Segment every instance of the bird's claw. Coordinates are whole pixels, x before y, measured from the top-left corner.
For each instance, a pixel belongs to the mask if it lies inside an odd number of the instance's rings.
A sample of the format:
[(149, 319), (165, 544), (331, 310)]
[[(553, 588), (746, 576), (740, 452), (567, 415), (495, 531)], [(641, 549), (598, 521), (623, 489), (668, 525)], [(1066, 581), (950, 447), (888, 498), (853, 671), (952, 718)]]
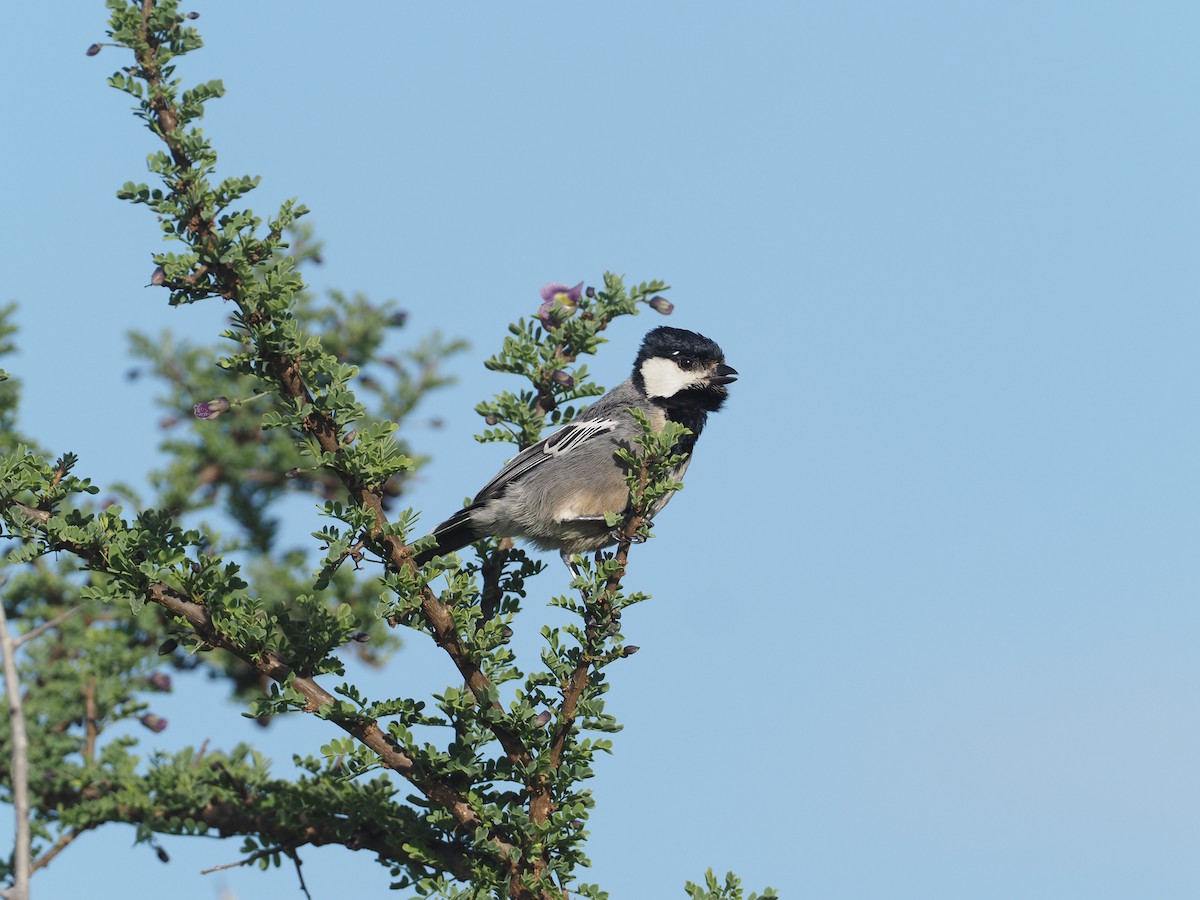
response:
[[(647, 538), (638, 532), (631, 535), (626, 534), (624, 525), (617, 526), (610, 530), (610, 536), (614, 542), (619, 543), (626, 541), (633, 544), (638, 544), (646, 542)], [(647, 520), (645, 524), (648, 529), (653, 527), (653, 522)]]

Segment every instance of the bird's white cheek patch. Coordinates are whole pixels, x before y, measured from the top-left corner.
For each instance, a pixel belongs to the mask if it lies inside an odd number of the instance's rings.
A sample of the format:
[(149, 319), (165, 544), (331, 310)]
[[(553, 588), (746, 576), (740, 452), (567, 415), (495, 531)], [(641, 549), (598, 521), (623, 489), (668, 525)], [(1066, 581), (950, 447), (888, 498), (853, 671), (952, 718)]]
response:
[(684, 371), (672, 359), (658, 358), (650, 358), (642, 363), (640, 370), (645, 386), (647, 394), (652, 397), (668, 398), (687, 388), (697, 385), (697, 373)]

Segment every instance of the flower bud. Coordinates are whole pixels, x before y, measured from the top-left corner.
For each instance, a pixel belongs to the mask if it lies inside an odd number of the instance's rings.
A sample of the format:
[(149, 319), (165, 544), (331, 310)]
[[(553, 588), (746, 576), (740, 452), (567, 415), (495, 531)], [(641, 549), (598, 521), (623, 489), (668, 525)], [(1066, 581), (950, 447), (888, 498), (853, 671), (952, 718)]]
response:
[(200, 17), (200, 13), (195, 11), (191, 11), (186, 14), (186, 18), (190, 20), (195, 20)]
[(352, 444), (357, 438), (357, 431), (352, 429), (343, 436), (342, 443), (346, 445)]
[(501, 633), (505, 640), (511, 639), (514, 635), (514, 632), (512, 628), (507, 626), (504, 626)]
[(497, 414), (493, 413), (489, 413), (485, 418), (485, 423), (489, 426), (494, 426), (500, 423), (500, 418)]
[(585, 293), (588, 298), (595, 298), (596, 294), (595, 288), (589, 285), (586, 289)]
[(354, 633), (351, 637), (355, 642), (364, 643), (370, 641), (370, 634), (360, 631)]
[(670, 315), (675, 308), (673, 304), (660, 295), (656, 295), (649, 301), (648, 305), (657, 312), (663, 315)]
[(170, 676), (165, 672), (151, 672), (149, 678), (146, 678), (146, 682), (157, 691), (161, 691), (165, 692), (170, 690)]
[(165, 718), (151, 713), (147, 713), (138, 718), (143, 726), (155, 733), (160, 733), (166, 729), (169, 721)]
[(285, 472), (285, 478), (289, 479), (293, 479), (299, 477), (303, 470), (298, 467), (293, 467)]
[(193, 408), (194, 415), (198, 418), (205, 420), (215, 418), (231, 408), (231, 403), (226, 397), (218, 397), (209, 401), (195, 404)]
[(575, 384), (574, 378), (568, 373), (562, 370), (555, 370), (551, 377), (554, 382), (568, 389), (573, 388)]
[(160, 862), (164, 863), (169, 863), (170, 859), (169, 855), (165, 849), (160, 846), (155, 847), (156, 855)]
[(151, 285), (160, 286), (165, 283), (165, 269), (161, 266), (159, 266), (154, 269), (150, 281)]
[(169, 692), (172, 690), (172, 679), (170, 675), (164, 672), (153, 672), (147, 679), (149, 687), (156, 691)]
[(533, 720), (538, 727), (545, 727), (551, 720), (552, 716), (549, 711), (543, 711)]
[(157, 653), (158, 655), (163, 656), (171, 654), (178, 646), (178, 640), (174, 638), (170, 638), (162, 643), (158, 648)]
[(101, 50), (101, 44), (97, 43), (93, 43), (87, 48), (86, 53), (87, 56), (92, 57), (98, 54)]
[(631, 656), (638, 652), (641, 648), (637, 645), (628, 645), (623, 648), (622, 652), (622, 656), (627, 657)]

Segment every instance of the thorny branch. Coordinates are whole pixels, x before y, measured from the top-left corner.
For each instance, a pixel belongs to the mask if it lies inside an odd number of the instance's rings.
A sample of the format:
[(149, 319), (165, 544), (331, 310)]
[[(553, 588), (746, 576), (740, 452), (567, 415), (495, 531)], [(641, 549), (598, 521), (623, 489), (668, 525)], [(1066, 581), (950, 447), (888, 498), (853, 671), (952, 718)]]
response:
[[(310, 410), (303, 421), (303, 428), (316, 441), (322, 453), (335, 457), (344, 452), (343, 435), (332, 415), (315, 405), (303, 378), (300, 360), (287, 355), (261, 331), (256, 344), (259, 357), (273, 377), (283, 396)], [(426, 585), (420, 590), (421, 610), (437, 645), (447, 653), (479, 704), (490, 703), (498, 711), (503, 711), (499, 703), (486, 699), (494, 694), (493, 684), (482, 671), (479, 662), (462, 641), (450, 613)], [(136, 52), (139, 75), (147, 82), (157, 121), (159, 135), (170, 149), (176, 167), (190, 170), (195, 163), (187, 156), (177, 136), (178, 116), (166, 100), (160, 67), (157, 62), (157, 38), (148, 23), (154, 0), (143, 0), (143, 47)], [(394, 572), (414, 567), (411, 551), (403, 541), (387, 532), (388, 521), (383, 506), (382, 491), (355, 480), (351, 475), (341, 470), (337, 473), (354, 504), (371, 514), (370, 544)], [(261, 321), (263, 314), (245, 302), (241, 278), (234, 269), (221, 263), (209, 262), (209, 268), (223, 296), (237, 304), (249, 323)], [(532, 756), (516, 732), (494, 717), (490, 727), (512, 763), (523, 767), (532, 764)], [(215, 223), (201, 215), (198, 208), (188, 221), (187, 231), (200, 246), (211, 250), (215, 245)]]
[[(195, 297), (219, 295), (233, 303), (253, 344), (257, 371), (272, 381), (282, 402), (305, 411), (299, 427), (313, 442), (356, 506), (368, 514), (367, 545), (394, 572), (415, 570), (410, 548), (391, 528), (384, 509), (384, 487), (370, 484), (336, 461), (347, 451), (339, 420), (314, 399), (304, 357), (274, 328), (252, 289), (252, 270), (239, 262), (225, 263), (219, 251), (220, 226), (199, 198), (181, 213), (182, 233), (202, 259), (191, 274), (168, 284)], [(420, 765), (368, 715), (330, 715), (338, 701), (312, 678), (296, 674), (288, 660), (273, 652), (249, 649), (221, 631), (205, 606), (166, 584), (157, 581), (140, 587), (146, 599), (186, 622), (203, 642), (233, 654), (264, 675), (297, 691), (304, 699), (304, 711), (323, 714), (379, 756), (381, 764), (404, 777), (436, 806), (450, 813), (463, 836), (489, 833), (492, 854), (511, 876), (510, 893), (516, 898), (533, 898), (529, 877), (540, 883), (553, 857), (546, 846), (516, 848), (488, 826), (456, 783)], [(495, 685), (483, 670), (481, 660), (459, 632), (453, 614), (425, 583), (418, 587), (420, 613), (431, 636), (452, 661), (479, 707), (490, 707), (498, 714), (482, 717), (515, 771), (524, 772), (532, 822), (546, 824), (554, 810), (554, 787), (576, 720), (578, 709), (601, 654), (632, 541), (644, 520), (631, 514), (616, 550), (616, 566), (597, 595), (586, 602), (589, 614), (575, 667), (563, 685), (558, 723), (550, 739), (548, 763), (539, 764), (501, 706)], [(155, 0), (141, 0), (141, 29), (135, 50), (136, 66), (128, 71), (145, 82), (153, 132), (166, 144), (176, 171), (164, 178), (175, 197), (192, 197), (205, 170), (189, 154), (187, 135), (180, 131), (181, 111), (173, 106), (172, 92), (158, 54), (164, 38), (151, 27)], [(101, 572), (107, 570), (101, 549), (55, 538), (53, 549), (70, 551)], [(443, 869), (461, 880), (470, 879), (470, 865), (449, 851)], [(493, 595), (484, 597), (484, 619), (494, 616), (498, 571), (484, 573)], [(304, 840), (279, 839), (275, 852), (287, 852), (300, 868), (294, 848), (319, 839), (313, 835)], [(46, 531), (51, 512), (23, 507), (26, 517)], [(252, 268), (272, 251), (260, 247), (242, 257)], [(43, 859), (47, 862), (62, 848), (56, 845)], [(537, 897), (562, 896), (543, 888)], [(89, 729), (87, 747), (94, 747), (94, 736)], [(59, 840), (64, 847), (77, 831)]]

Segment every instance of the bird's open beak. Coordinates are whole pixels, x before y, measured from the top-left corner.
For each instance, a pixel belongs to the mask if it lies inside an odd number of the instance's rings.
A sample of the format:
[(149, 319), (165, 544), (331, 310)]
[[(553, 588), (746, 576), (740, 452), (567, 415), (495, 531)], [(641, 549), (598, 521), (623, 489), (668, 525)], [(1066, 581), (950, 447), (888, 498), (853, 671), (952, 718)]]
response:
[(715, 369), (715, 374), (709, 378), (709, 383), (715, 385), (725, 385), (736, 381), (737, 371), (731, 367), (723, 364)]

